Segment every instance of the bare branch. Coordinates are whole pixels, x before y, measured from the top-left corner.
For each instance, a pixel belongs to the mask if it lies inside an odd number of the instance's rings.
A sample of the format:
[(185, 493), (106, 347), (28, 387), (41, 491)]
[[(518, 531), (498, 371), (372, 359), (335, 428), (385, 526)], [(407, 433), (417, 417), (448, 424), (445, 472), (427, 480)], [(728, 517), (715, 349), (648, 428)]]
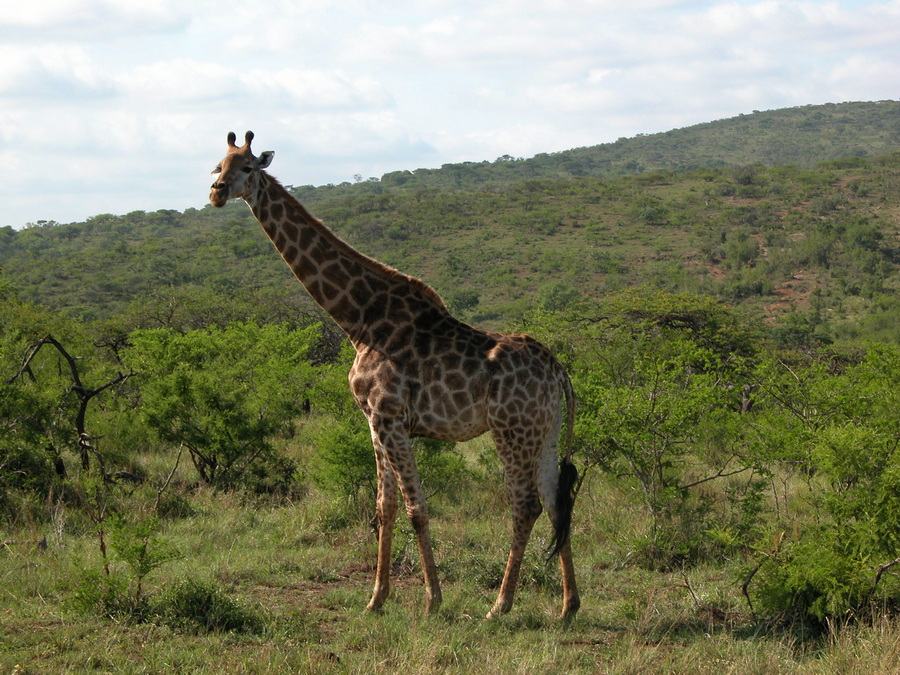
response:
[(741, 586), (741, 590), (747, 601), (751, 613), (755, 618), (755, 612), (748, 590), (751, 581), (767, 560), (776, 560), (780, 547), (786, 532), (781, 532), (775, 539), (774, 545), (772, 553), (763, 553), (763, 557), (756, 566), (749, 574)]
[(752, 469), (752, 467), (745, 467), (731, 471), (726, 472), (727, 466), (736, 455), (732, 455), (719, 470), (715, 475), (709, 476), (698, 480), (688, 484), (679, 486), (679, 489), (683, 490), (687, 490), (696, 486), (719, 478), (732, 476)]
[(72, 356), (58, 340), (49, 334), (29, 347), (26, 351), (23, 363), (19, 370), (8, 382), (11, 383), (26, 373), (34, 380), (34, 375), (31, 369), (31, 363), (44, 345), (49, 344), (54, 347), (68, 364), (72, 383), (70, 390), (75, 393), (79, 401), (79, 405), (76, 414), (75, 425), (79, 440), (79, 450), (83, 468), (87, 469), (89, 465), (89, 454), (93, 449), (89, 444), (90, 437), (86, 432), (85, 424), (86, 410), (91, 399), (106, 389), (122, 382), (136, 374), (132, 372), (125, 374), (121, 373), (107, 383), (96, 388), (89, 388), (84, 386), (81, 380), (76, 357)]
[(42, 346), (48, 342), (52, 337), (48, 335), (37, 342), (29, 346), (26, 350), (22, 365), (16, 373), (12, 377), (8, 379), (7, 383), (10, 384), (23, 375), (27, 373), (33, 382), (36, 379), (30, 366), (32, 361), (40, 350)]
[(154, 505), (154, 513), (158, 513), (159, 505), (162, 494), (168, 487), (179, 465), (185, 444), (182, 442), (179, 447), (179, 448), (176, 460), (163, 485), (158, 489)]
[(897, 558), (889, 562), (883, 563), (878, 566), (872, 587), (872, 592), (874, 592), (883, 574), (889, 569), (895, 565), (900, 564), (900, 558)]
[(692, 587), (686, 574), (683, 568), (681, 572), (683, 582), (683, 586), (688, 590), (697, 608), (701, 608), (703, 604), (698, 597)]

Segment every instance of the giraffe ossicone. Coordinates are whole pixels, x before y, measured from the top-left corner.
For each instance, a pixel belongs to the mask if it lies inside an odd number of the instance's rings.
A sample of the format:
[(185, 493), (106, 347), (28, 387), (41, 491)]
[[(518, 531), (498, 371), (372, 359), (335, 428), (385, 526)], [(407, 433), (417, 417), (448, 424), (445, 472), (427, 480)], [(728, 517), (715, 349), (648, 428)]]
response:
[[(375, 453), (378, 483), (376, 508), (379, 525), (377, 564), (374, 587), (367, 610), (380, 611), (389, 591), (391, 545), (400, 492), (416, 534), (426, 590), (426, 611), (435, 612), (442, 600), (431, 543), (428, 512), (410, 441), (416, 436), (464, 442), (490, 430), (503, 468), (513, 520), (512, 544), (500, 590), (488, 618), (503, 614), (510, 610), (525, 550), (535, 521), (545, 508), (554, 530), (551, 555), (559, 555), (563, 589), (562, 618), (572, 618), (580, 606), (569, 537), (577, 472), (571, 461), (575, 401), (570, 380), (562, 366), (546, 347), (526, 335), (510, 335), (476, 329), (452, 317), (438, 294), (426, 284), (358, 252), (313, 217), (278, 181), (263, 170), (272, 162), (273, 152), (252, 155), (253, 132), (246, 132), (244, 146), (236, 146), (236, 134), (228, 133), (228, 153), (213, 172), (218, 175), (211, 187), (210, 202), (219, 208), (232, 198), (243, 198), (289, 267), (310, 294), (348, 336), (357, 353), (348, 377), (352, 394), (369, 423)], [(567, 435), (563, 458), (558, 451), (565, 407)]]

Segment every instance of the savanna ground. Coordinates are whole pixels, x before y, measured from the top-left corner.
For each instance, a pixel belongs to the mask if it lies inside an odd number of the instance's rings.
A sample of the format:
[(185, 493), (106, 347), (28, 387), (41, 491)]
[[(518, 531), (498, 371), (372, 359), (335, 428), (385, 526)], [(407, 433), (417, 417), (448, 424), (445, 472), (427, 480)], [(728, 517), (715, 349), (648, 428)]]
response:
[[(539, 521), (527, 555), (515, 606), (510, 614), (492, 622), (483, 619), (493, 600), (506, 557), (509, 525), (502, 483), (486, 436), (461, 447), (473, 473), (464, 482), (430, 496), (433, 533), (445, 600), (437, 616), (424, 616), (422, 585), (413, 533), (405, 519), (398, 518), (392, 594), (381, 616), (363, 612), (371, 589), (376, 546), (368, 497), (347, 501), (312, 488), (291, 498), (267, 499), (194, 487), (189, 463), (183, 460), (165, 486), (175, 456), (142, 458), (150, 480), (136, 488), (127, 485), (82, 491), (80, 508), (48, 504), (49, 519), (0, 532), (0, 673), (104, 672), (281, 673), (319, 672), (631, 673), (888, 673), (900, 671), (900, 625), (889, 617), (812, 634), (799, 625), (776, 629), (754, 615), (740, 588), (754, 562), (744, 555), (723, 563), (657, 572), (633, 564), (634, 546), (650, 524), (641, 504), (620, 482), (597, 470), (588, 475), (577, 501), (573, 541), (583, 607), (572, 623), (559, 622), (560, 594), (557, 563), (546, 564), (540, 550), (551, 534), (545, 517)], [(119, 601), (141, 595), (141, 613), (85, 611), (85, 591), (105, 578), (97, 530), (103, 519), (102, 506), (114, 503), (132, 513), (148, 513), (161, 504), (168, 505), (154, 535), (144, 539), (151, 561), (142, 575), (111, 550), (111, 526), (105, 528), (110, 578), (121, 580)], [(204, 613), (198, 622), (184, 612), (172, 620), (172, 596), (188, 582), (208, 590)], [(790, 507), (803, 509), (803, 486), (795, 486)], [(289, 449), (300, 462), (310, 461), (310, 451), (298, 446)], [(209, 618), (210, 596), (221, 620)]]

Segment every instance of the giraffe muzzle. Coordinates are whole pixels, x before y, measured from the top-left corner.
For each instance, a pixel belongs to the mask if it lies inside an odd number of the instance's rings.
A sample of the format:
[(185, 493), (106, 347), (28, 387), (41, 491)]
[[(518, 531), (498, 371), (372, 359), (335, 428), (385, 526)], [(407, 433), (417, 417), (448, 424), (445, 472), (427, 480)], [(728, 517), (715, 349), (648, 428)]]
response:
[(210, 202), (215, 206), (223, 206), (228, 200), (229, 187), (227, 183), (221, 182), (216, 182), (211, 185)]

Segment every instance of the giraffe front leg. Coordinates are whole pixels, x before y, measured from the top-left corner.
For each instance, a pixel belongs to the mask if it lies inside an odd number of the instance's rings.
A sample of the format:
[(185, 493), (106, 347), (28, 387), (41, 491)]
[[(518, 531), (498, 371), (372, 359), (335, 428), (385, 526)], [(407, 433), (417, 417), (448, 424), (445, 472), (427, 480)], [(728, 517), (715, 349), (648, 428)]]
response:
[(407, 503), (407, 511), (417, 536), (417, 542), (426, 590), (426, 614), (435, 614), (442, 602), (442, 594), (439, 583), (430, 535), (429, 518), (424, 500), (416, 504)]
[(398, 507), (397, 486), (393, 470), (382, 447), (376, 440), (375, 447), (377, 474), (377, 491), (376, 512), (379, 526), (378, 539), (378, 549), (375, 582), (371, 599), (366, 608), (367, 611), (379, 612), (390, 591), (391, 552), (393, 530)]
[[(426, 613), (431, 614), (436, 612), (443, 600), (438, 579), (431, 538), (428, 511), (416, 466), (408, 433), (400, 423), (394, 420), (381, 418), (372, 423), (373, 435), (380, 444), (397, 480), (404, 499), (407, 514), (416, 533), (418, 549), (426, 588)], [(381, 566), (381, 556), (384, 552), (388, 569), (390, 565), (390, 544), (385, 551), (379, 550), (379, 570)]]

